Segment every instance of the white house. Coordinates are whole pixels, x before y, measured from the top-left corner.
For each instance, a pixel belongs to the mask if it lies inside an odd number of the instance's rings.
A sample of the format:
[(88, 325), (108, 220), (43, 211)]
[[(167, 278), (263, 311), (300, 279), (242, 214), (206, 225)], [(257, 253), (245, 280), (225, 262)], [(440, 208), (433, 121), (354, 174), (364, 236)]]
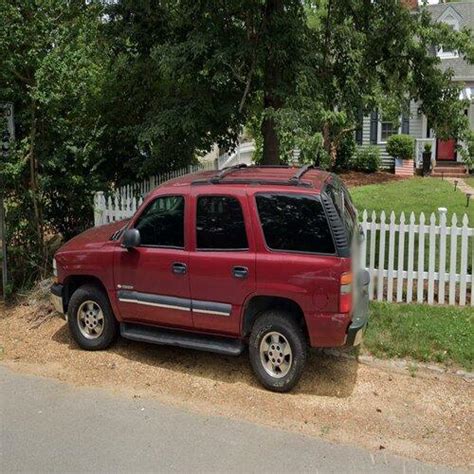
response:
[[(391, 135), (402, 133), (409, 134), (417, 139), (417, 153), (418, 159), (427, 141), (432, 142), (432, 158), (438, 163), (460, 162), (461, 158), (456, 151), (456, 140), (443, 141), (436, 138), (427, 119), (421, 112), (418, 103), (412, 102), (410, 106), (410, 115), (402, 118), (401, 123), (393, 123), (389, 121), (384, 121), (382, 114), (375, 112), (363, 119), (362, 131), (358, 133), (356, 138), (359, 145), (374, 144), (380, 148), (384, 168), (393, 168), (395, 160), (386, 153), (386, 142)], [(469, 64), (454, 51), (446, 51), (438, 47), (433, 53), (438, 55), (441, 61), (440, 67), (444, 70), (450, 69), (454, 72), (453, 80), (459, 83), (462, 87), (461, 98), (470, 100), (470, 104), (465, 112), (469, 117), (471, 129), (474, 129), (474, 65)], [(426, 6), (435, 21), (444, 22), (456, 30), (466, 27), (474, 29), (474, 2), (454, 2)]]

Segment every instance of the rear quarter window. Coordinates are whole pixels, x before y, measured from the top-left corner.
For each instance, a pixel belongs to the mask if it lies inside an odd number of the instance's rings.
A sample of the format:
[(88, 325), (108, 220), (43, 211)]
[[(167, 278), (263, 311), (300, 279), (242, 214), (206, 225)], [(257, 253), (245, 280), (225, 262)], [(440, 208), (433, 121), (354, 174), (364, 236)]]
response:
[(343, 223), (349, 243), (354, 235), (354, 231), (357, 225), (357, 214), (348, 190), (345, 187), (340, 181), (334, 181), (334, 182), (326, 186), (326, 191), (333, 203), (340, 218)]
[(272, 250), (303, 252), (326, 254), (335, 254), (335, 249), (333, 238), (325, 212), (321, 202), (316, 196), (293, 194), (257, 194), (256, 199), (257, 209), (267, 247)]

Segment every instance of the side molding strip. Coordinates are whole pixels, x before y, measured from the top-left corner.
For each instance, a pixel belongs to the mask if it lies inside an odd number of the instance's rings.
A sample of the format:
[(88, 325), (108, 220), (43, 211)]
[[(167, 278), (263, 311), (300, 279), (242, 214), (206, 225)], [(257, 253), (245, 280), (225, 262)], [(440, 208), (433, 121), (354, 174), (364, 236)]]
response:
[(231, 304), (215, 302), (194, 300), (189, 299), (144, 293), (133, 291), (121, 290), (117, 292), (118, 298), (120, 302), (136, 304), (186, 311), (193, 311), (194, 313), (207, 314), (228, 317), (231, 315), (232, 308)]

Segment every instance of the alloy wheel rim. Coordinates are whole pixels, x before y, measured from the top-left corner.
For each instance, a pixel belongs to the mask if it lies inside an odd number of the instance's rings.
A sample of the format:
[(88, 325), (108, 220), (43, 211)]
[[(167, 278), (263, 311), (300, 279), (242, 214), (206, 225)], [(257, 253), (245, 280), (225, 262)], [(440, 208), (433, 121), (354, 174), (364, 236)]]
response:
[(287, 375), (291, 368), (293, 359), (291, 347), (286, 337), (282, 334), (276, 331), (272, 331), (264, 335), (260, 344), (260, 360), (265, 371), (271, 376), (275, 378), (281, 378)]
[(77, 312), (77, 321), (80, 333), (86, 338), (91, 340), (99, 338), (103, 332), (105, 323), (103, 311), (95, 301), (89, 300), (81, 304)]

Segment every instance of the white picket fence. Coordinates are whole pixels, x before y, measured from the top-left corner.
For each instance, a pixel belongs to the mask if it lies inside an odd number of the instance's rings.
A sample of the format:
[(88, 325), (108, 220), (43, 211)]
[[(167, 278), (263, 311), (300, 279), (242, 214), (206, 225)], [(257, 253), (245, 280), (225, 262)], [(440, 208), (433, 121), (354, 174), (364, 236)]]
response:
[(403, 212), (398, 219), (393, 212), (387, 217), (384, 211), (378, 217), (374, 211), (369, 218), (367, 211), (363, 211), (361, 225), (365, 238), (362, 246), (361, 263), (370, 273), (369, 297), (379, 301), (416, 302), (421, 303), (459, 305), (463, 306), (467, 304), (474, 306), (474, 229), (469, 226), (468, 217), (465, 213), (461, 220), (453, 213), (449, 226), (447, 220), (447, 209), (441, 208), (436, 216), (433, 212), (427, 220), (422, 212), (417, 219), (412, 212), (407, 220)]
[(125, 219), (132, 217), (143, 201), (145, 196), (152, 190), (161, 184), (169, 180), (191, 173), (204, 170), (216, 169), (216, 163), (211, 161), (197, 165), (191, 165), (185, 168), (153, 176), (137, 184), (120, 187), (108, 193), (101, 192), (97, 192), (94, 197), (94, 225), (98, 226)]
[[(431, 214), (427, 219), (422, 212), (418, 217), (412, 212), (407, 219), (403, 212), (398, 218), (393, 212), (388, 216), (382, 211), (379, 216), (374, 212), (369, 216), (366, 210), (362, 214), (361, 227), (365, 237), (362, 247), (361, 260), (362, 266), (369, 270), (371, 277), (369, 292), (370, 299), (381, 301), (414, 302), (433, 304), (466, 305), (474, 306), (474, 228), (470, 227), (466, 213), (460, 220), (454, 213), (449, 226), (447, 220), (447, 209), (440, 209), (438, 214)], [(101, 192), (96, 193), (94, 201), (96, 226), (128, 218), (134, 214), (148, 192), (165, 181), (202, 169), (213, 169), (215, 165), (210, 163), (204, 166), (191, 167), (153, 177), (137, 185), (121, 187), (107, 195)]]

